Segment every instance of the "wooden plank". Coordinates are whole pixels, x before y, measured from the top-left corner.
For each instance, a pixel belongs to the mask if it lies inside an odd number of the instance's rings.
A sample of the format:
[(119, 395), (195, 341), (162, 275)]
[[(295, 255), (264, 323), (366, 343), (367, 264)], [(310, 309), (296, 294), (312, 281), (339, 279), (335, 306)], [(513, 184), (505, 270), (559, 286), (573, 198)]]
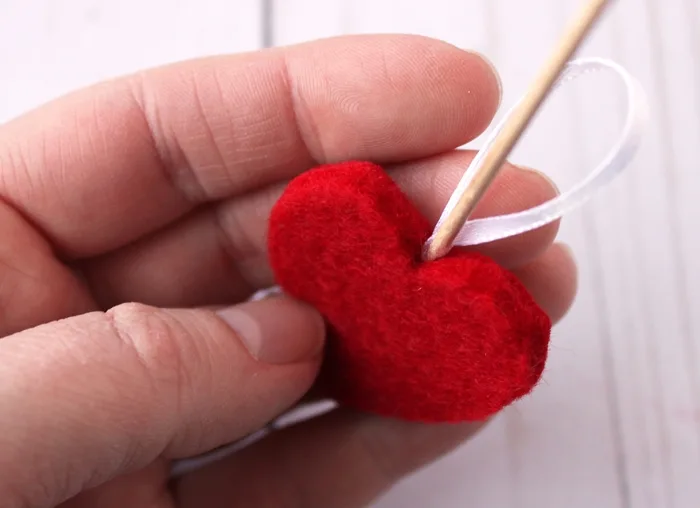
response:
[[(700, 62), (699, 47), (692, 51), (689, 12), (683, 2), (656, 3), (624, 1), (625, 17), (619, 16), (620, 60), (642, 79), (650, 96), (653, 119), (649, 140), (638, 160), (628, 190), (630, 199), (629, 222), (635, 238), (629, 261), (634, 266), (637, 288), (617, 296), (622, 301), (632, 301), (637, 307), (631, 316), (640, 334), (625, 333), (622, 327), (615, 343), (626, 344), (626, 350), (618, 353), (620, 379), (625, 379), (621, 400), (634, 411), (623, 411), (623, 434), (629, 438), (646, 425), (647, 436), (627, 445), (630, 468), (644, 462), (630, 459), (646, 449), (644, 458), (648, 465), (630, 478), (631, 493), (641, 506), (696, 507), (700, 489), (696, 480), (700, 475), (700, 421), (694, 414), (700, 402), (697, 378), (700, 359), (697, 347), (697, 319), (691, 311), (699, 303), (697, 291), (698, 273), (694, 261), (699, 251), (694, 227), (685, 215), (697, 213), (698, 176), (695, 172), (698, 150), (695, 140), (700, 132), (697, 104), (697, 66)], [(633, 366), (624, 361), (626, 357), (641, 350), (640, 363)]]
[[(466, 506), (647, 508), (695, 508), (700, 494), (700, 313), (694, 311), (700, 304), (700, 242), (695, 219), (700, 211), (700, 173), (697, 169), (700, 133), (700, 8), (695, 0), (621, 0), (582, 53), (615, 58), (641, 79), (650, 95), (653, 119), (649, 137), (631, 170), (588, 206), (563, 220), (561, 237), (572, 245), (580, 264), (581, 293), (570, 315), (556, 328), (551, 359), (542, 385), (533, 395), (502, 414), (476, 440), (401, 483), (375, 505), (381, 507), (430, 506), (441, 508)], [(184, 58), (258, 48), (263, 40), (260, 0), (195, 0), (139, 2), (135, 0), (106, 3), (95, 0), (76, 0), (60, 5), (49, 0), (0, 3), (0, 45), (13, 50), (0, 52), (3, 73), (0, 118), (2, 122), (62, 93), (109, 77)], [(501, 70), (504, 86), (503, 110), (520, 96), (557, 38), (577, 0), (431, 0), (406, 0), (399, 10), (390, 0), (298, 0), (272, 2), (273, 43), (288, 44), (344, 33), (407, 32), (435, 37), (488, 55)], [(512, 160), (547, 171), (563, 189), (575, 183), (604, 152), (620, 124), (621, 103), (611, 81), (593, 76), (553, 97), (516, 150)], [(479, 147), (481, 137), (467, 146)]]
[[(698, 235), (693, 233), (698, 177), (692, 170), (697, 158), (700, 62), (698, 51), (698, 12), (692, 1), (674, 0), (675, 10), (648, 1), (641, 9), (634, 1), (621, 1), (581, 53), (616, 58), (641, 78), (651, 95), (655, 128), (631, 170), (590, 205), (564, 220), (561, 236), (573, 246), (580, 264), (581, 288), (578, 301), (567, 319), (556, 328), (552, 356), (543, 386), (531, 397), (507, 411), (478, 440), (411, 478), (387, 495), (377, 506), (462, 506), (466, 501), (475, 506), (573, 506), (638, 507), (688, 506), (698, 498), (697, 412), (698, 354), (691, 341), (700, 319), (687, 310), (700, 301), (700, 268), (690, 261), (698, 254)], [(486, 53), (500, 68), (504, 83), (504, 107), (519, 97), (577, 3), (573, 0), (468, 1), (407, 2), (398, 11), (387, 1), (304, 1), (310, 11), (284, 26), (285, 14), (278, 14), (283, 43), (339, 33), (409, 32), (432, 36)], [(598, 78), (581, 82), (552, 100), (515, 152), (513, 160), (546, 170), (564, 189), (582, 177), (604, 153), (621, 124), (621, 102), (613, 81)], [(665, 107), (669, 120), (661, 128), (658, 111)], [(467, 146), (479, 146), (480, 138)]]
[[(604, 341), (596, 339), (607, 334), (605, 318), (599, 314), (596, 273), (597, 260), (592, 251), (597, 239), (587, 234), (587, 209), (583, 209), (563, 219), (561, 237), (571, 245), (579, 262), (580, 276), (580, 295), (569, 316), (554, 331), (551, 357), (543, 384), (533, 395), (508, 412), (511, 419), (512, 451), (521, 465), (518, 476), (518, 507), (547, 506), (622, 506), (624, 496), (621, 492), (614, 452), (616, 448), (614, 422), (609, 392), (612, 387), (602, 359), (605, 353)], [(516, 4), (506, 1), (494, 2), (496, 23), (501, 49), (497, 63), (510, 87), (505, 103), (510, 104), (521, 94), (536, 71), (538, 63), (545, 58), (577, 4), (571, 1), (555, 2), (542, 0)], [(514, 153), (512, 160), (546, 171), (563, 190), (570, 187), (592, 169), (590, 165), (580, 164), (580, 135), (591, 136), (591, 126), (578, 126), (572, 122), (573, 105), (578, 97), (576, 93), (590, 84), (584, 81), (570, 85), (553, 97)]]
[(0, 121), (6, 120), (59, 95), (94, 82), (137, 70), (178, 60), (217, 53), (242, 51), (259, 48), (261, 38), (259, 0), (238, 0), (234, 2), (223, 0), (180, 1), (176, 2), (127, 0), (116, 2), (103, 2), (99, 0), (72, 0), (68, 2), (56, 2), (49, 0), (25, 0), (21, 2), (4, 2), (0, 4), (0, 46), (7, 49), (0, 53), (0, 65), (3, 70), (3, 93), (0, 99)]

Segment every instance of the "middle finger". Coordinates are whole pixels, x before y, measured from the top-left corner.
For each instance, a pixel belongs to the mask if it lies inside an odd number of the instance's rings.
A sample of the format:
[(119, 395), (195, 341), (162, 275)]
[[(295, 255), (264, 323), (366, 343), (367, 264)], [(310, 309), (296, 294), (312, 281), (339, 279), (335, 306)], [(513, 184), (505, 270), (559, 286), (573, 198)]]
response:
[[(242, 300), (250, 296), (254, 291), (274, 284), (273, 274), (268, 262), (266, 244), (267, 222), (271, 208), (284, 189), (284, 184), (257, 193), (229, 200), (191, 216), (152, 236), (102, 257), (87, 261), (82, 267), (87, 280), (101, 305), (107, 308), (130, 300), (158, 306), (203, 306)], [(436, 221), (450, 194), (474, 153), (458, 151), (420, 161), (399, 165), (388, 169), (396, 182), (429, 220)], [(537, 172), (506, 165), (494, 182), (475, 212), (475, 216), (491, 216), (523, 210), (555, 197), (557, 190), (548, 178)], [(550, 246), (558, 230), (558, 223), (553, 223), (532, 232), (478, 247), (480, 251), (490, 256), (504, 267), (513, 268), (527, 264)]]

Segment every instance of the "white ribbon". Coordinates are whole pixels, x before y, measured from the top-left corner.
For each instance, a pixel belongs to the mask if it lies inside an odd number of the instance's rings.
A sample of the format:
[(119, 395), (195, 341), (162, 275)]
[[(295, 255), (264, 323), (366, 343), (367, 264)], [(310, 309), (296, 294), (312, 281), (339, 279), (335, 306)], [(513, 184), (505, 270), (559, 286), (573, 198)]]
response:
[[(473, 246), (517, 235), (539, 228), (560, 218), (565, 214), (583, 204), (624, 170), (632, 159), (639, 146), (648, 121), (648, 114), (646, 98), (641, 84), (622, 67), (613, 61), (599, 58), (588, 58), (573, 61), (568, 64), (556, 84), (555, 89), (576, 78), (593, 71), (607, 70), (616, 73), (622, 80), (625, 86), (627, 107), (626, 121), (621, 135), (602, 162), (581, 182), (570, 190), (547, 202), (524, 211), (498, 216), (467, 221), (460, 230), (451, 246)], [(493, 131), (464, 174), (449, 200), (426, 245), (429, 245), (438, 229), (447, 218), (479, 170), (485, 154), (512, 114), (516, 111), (521, 99), (505, 116)]]

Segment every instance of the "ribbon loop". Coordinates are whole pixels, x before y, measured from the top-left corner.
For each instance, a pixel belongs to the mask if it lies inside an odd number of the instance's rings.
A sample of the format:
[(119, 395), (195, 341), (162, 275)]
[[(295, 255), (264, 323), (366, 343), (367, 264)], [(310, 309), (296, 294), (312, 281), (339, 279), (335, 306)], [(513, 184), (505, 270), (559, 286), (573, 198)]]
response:
[[(641, 84), (616, 62), (600, 58), (589, 58), (571, 61), (567, 66), (556, 84), (555, 89), (572, 80), (590, 72), (603, 70), (612, 71), (620, 77), (625, 85), (627, 109), (625, 124), (620, 136), (601, 163), (582, 181), (570, 190), (547, 202), (524, 211), (498, 216), (466, 221), (453, 242), (453, 246), (470, 246), (491, 242), (520, 234), (539, 228), (560, 218), (564, 215), (588, 201), (594, 194), (607, 185), (628, 166), (640, 145), (648, 120), (648, 115), (646, 98)], [(485, 144), (467, 169), (448, 202), (431, 236), (426, 243), (430, 243), (438, 229), (447, 218), (478, 171), (486, 151), (490, 148), (496, 137), (519, 105), (520, 100), (505, 116), (489, 136)]]

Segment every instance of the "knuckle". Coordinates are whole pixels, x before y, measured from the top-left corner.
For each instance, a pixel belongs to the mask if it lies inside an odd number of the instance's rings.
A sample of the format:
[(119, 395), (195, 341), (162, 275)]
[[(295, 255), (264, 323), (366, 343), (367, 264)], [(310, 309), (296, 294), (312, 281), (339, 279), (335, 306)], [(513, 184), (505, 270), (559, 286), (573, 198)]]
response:
[(323, 131), (318, 124), (317, 117), (314, 113), (315, 109), (309, 102), (308, 94), (304, 93), (303, 88), (294, 77), (298, 73), (295, 65), (288, 55), (283, 54), (280, 60), (280, 77), (284, 87), (285, 107), (299, 138), (302, 142), (308, 158), (314, 161), (321, 161), (328, 160), (330, 154), (322, 135)]
[(170, 185), (185, 201), (194, 205), (199, 205), (206, 197), (206, 191), (203, 187), (196, 172), (192, 169), (193, 165), (190, 159), (192, 155), (183, 144), (177, 130), (173, 128), (167, 116), (167, 108), (163, 105), (156, 92), (158, 88), (151, 83), (148, 73), (143, 72), (134, 75), (128, 83), (130, 92), (135, 108), (136, 113), (140, 116), (149, 137), (151, 144), (160, 163), (161, 171), (165, 179)]
[(185, 365), (190, 364), (198, 358), (188, 350), (188, 334), (178, 322), (165, 311), (137, 303), (126, 303), (113, 308), (105, 314), (115, 337), (126, 355), (131, 357), (134, 364), (140, 367), (141, 372), (155, 390), (161, 395), (171, 393), (176, 386), (176, 399), (181, 399), (181, 389), (188, 381), (189, 375)]

